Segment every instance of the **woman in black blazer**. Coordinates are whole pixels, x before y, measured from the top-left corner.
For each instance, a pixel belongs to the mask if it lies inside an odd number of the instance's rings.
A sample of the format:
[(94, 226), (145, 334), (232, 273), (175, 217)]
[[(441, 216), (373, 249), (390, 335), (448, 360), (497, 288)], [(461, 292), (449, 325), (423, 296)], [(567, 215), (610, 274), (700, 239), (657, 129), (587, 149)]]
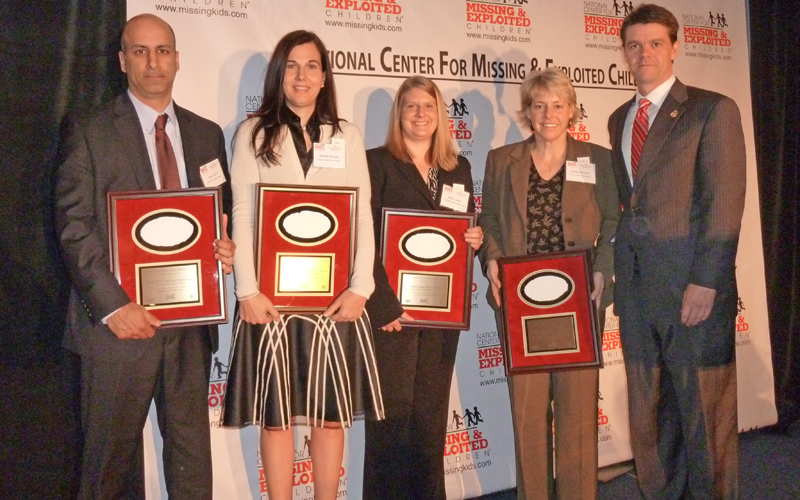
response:
[[(403, 309), (391, 287), (380, 259), (376, 254), (374, 275), (376, 287), (366, 306), (374, 331), (375, 349), (381, 381), (386, 420), (379, 422), (366, 421), (365, 467), (363, 497), (367, 499), (445, 499), (443, 452), (446, 433), (449, 392), (460, 331), (405, 326), (401, 331), (400, 319), (413, 320)], [(384, 146), (366, 151), (372, 187), (372, 205), (377, 244), (380, 238), (381, 208), (440, 210), (454, 209), (440, 205), (443, 187), (463, 188), (466, 193), (461, 211), (474, 212), (473, 187), (470, 163), (458, 154), (451, 139), (442, 94), (432, 81), (419, 75), (407, 79), (399, 88), (392, 109), (387, 140)], [(477, 227), (465, 231), (464, 238), (475, 250), (479, 248), (483, 239), (481, 228)]]

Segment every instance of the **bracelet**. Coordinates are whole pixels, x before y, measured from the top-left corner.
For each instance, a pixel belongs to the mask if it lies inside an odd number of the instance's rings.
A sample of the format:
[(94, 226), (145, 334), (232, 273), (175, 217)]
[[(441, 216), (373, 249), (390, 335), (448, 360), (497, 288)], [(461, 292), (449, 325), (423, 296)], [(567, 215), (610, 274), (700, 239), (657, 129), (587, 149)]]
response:
[(245, 296), (247, 297), (238, 298), (238, 301), (242, 302), (253, 298), (260, 294), (261, 293), (260, 291), (251, 295)]

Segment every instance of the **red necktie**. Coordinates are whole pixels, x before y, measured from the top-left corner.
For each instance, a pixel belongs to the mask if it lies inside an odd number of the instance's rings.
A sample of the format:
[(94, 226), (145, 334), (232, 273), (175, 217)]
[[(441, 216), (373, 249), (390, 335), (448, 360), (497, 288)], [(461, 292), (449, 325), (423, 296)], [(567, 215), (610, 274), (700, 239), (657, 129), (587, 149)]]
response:
[(635, 179), (640, 158), (644, 142), (649, 130), (649, 123), (647, 110), (651, 103), (647, 98), (642, 98), (639, 103), (639, 107), (634, 120), (632, 131), (631, 164), (631, 169), (632, 179)]
[(171, 142), (165, 131), (165, 127), (168, 115), (162, 114), (157, 117), (155, 125), (155, 140), (157, 161), (161, 184), (161, 189), (168, 189), (172, 190), (181, 188), (180, 178), (178, 172), (177, 162)]

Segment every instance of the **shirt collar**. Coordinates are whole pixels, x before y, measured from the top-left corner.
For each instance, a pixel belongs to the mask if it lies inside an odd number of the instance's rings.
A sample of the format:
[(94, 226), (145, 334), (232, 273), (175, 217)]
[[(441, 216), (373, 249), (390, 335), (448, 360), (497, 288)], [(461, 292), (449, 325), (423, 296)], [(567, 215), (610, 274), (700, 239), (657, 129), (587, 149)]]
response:
[[(146, 134), (150, 134), (154, 133), (156, 118), (161, 114), (149, 106), (145, 104), (133, 95), (129, 89), (127, 93), (135, 109), (140, 122), (141, 127)], [(174, 126), (177, 122), (174, 106), (174, 101), (170, 99), (170, 102), (163, 113), (168, 115), (169, 119), (167, 123), (172, 122)]]
[[(293, 112), (288, 106), (284, 105), (279, 112), (279, 121), (286, 124), (292, 130), (302, 135), (301, 118)], [(312, 142), (319, 142), (320, 138), (320, 122), (315, 112), (309, 119), (306, 125), (306, 129)]]
[(645, 96), (641, 95), (637, 89), (635, 103), (636, 107), (642, 98), (646, 98), (659, 110), (674, 83), (677, 79), (673, 73), (668, 79)]

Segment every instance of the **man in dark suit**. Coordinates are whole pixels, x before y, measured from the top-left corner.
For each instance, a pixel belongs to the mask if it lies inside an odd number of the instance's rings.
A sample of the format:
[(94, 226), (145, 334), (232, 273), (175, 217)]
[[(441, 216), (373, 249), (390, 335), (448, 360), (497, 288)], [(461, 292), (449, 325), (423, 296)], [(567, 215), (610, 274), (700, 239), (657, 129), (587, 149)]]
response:
[[(159, 425), (164, 442), (163, 455), (166, 488), (171, 498), (210, 499), (212, 474), (207, 399), (211, 353), (218, 339), (215, 327), (160, 328), (160, 319), (130, 299), (109, 269), (107, 192), (211, 186), (219, 182), (201, 174), (200, 168), (217, 172), (217, 179), (223, 178), (223, 209), (229, 213), (231, 200), (224, 139), (220, 127), (174, 104), (171, 93), (179, 63), (173, 29), (159, 17), (144, 14), (130, 19), (123, 30), (119, 55), (121, 70), (127, 74), (129, 89), (70, 130), (64, 144), (56, 181), (55, 220), (63, 257), (72, 285), (64, 345), (81, 356), (81, 405), (84, 442), (79, 498), (144, 498), (143, 457), (143, 429), (151, 402), (155, 398)], [(226, 235), (215, 243), (213, 252), (229, 274), (235, 247)]]
[(623, 209), (615, 241), (616, 311), (620, 318), (620, 332), (628, 379), (631, 438), (639, 486), (646, 498), (735, 498), (738, 493), (738, 445), (734, 326), (737, 299), (735, 259), (743, 211), (746, 179), (744, 141), (739, 110), (731, 99), (713, 92), (686, 86), (673, 77), (673, 61), (679, 51), (677, 19), (667, 10), (651, 4), (639, 6), (626, 17), (621, 28), (624, 56), (637, 81), (637, 95), (614, 112), (609, 121), (613, 165)]

